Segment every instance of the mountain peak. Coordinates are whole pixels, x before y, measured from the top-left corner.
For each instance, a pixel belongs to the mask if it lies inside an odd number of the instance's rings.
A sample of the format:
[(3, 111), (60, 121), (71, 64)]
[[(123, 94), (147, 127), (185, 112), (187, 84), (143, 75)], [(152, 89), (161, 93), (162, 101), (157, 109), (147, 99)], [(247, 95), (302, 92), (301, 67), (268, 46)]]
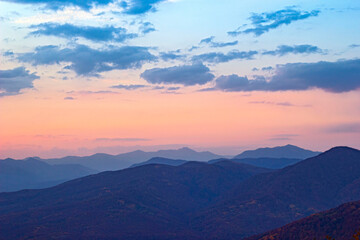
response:
[(283, 146), (260, 148), (253, 150), (247, 150), (240, 154), (235, 157), (236, 159), (253, 158), (285, 158), (300, 159), (304, 159), (318, 155), (321, 152), (316, 152), (309, 150), (304, 149), (290, 144), (286, 144), (288, 145)]

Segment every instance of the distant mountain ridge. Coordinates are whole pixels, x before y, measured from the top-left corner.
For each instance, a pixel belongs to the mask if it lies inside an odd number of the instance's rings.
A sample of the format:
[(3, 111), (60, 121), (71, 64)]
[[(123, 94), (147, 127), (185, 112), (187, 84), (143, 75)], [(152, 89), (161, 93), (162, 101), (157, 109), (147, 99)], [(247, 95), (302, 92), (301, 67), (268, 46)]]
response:
[(75, 156), (68, 156), (63, 158), (51, 159), (41, 159), (50, 164), (80, 164), (89, 168), (95, 169), (99, 171), (120, 170), (131, 166), (131, 165), (146, 161), (152, 158), (156, 157), (160, 157), (172, 159), (179, 159), (193, 161), (206, 161), (217, 158), (221, 158), (223, 156), (217, 155), (207, 151), (203, 152), (198, 152), (186, 147), (175, 150), (161, 150), (154, 152), (146, 152), (139, 150), (127, 153), (115, 155), (106, 154), (102, 153), (98, 153), (90, 156), (81, 157)]
[(69, 180), (96, 173), (97, 171), (76, 164), (54, 165), (50, 165), (34, 158), (28, 158), (25, 160), (14, 160), (9, 158), (4, 160), (0, 160), (0, 192), (7, 191), (5, 192), (16, 191), (24, 189), (32, 189), (43, 188), (53, 186)]
[[(302, 161), (302, 159), (298, 159), (280, 158), (250, 158), (238, 159), (232, 158), (234, 159), (229, 159), (229, 160), (234, 162), (247, 164), (259, 167), (267, 168), (272, 169), (279, 169), (292, 165), (301, 161)], [(215, 160), (210, 160), (209, 163), (213, 163), (224, 160), (225, 159), (213, 159)]]
[(160, 157), (155, 157), (143, 162), (136, 164), (131, 165), (131, 167), (136, 167), (151, 164), (163, 164), (173, 166), (178, 166), (183, 164), (189, 161), (178, 159), (172, 159)]
[(293, 145), (287, 144), (289, 145), (275, 147), (271, 148), (260, 148), (253, 150), (248, 150), (234, 157), (234, 159), (255, 158), (278, 158), (299, 159), (304, 159), (308, 158), (313, 157), (321, 153), (322, 152), (316, 152), (309, 150), (304, 149)]

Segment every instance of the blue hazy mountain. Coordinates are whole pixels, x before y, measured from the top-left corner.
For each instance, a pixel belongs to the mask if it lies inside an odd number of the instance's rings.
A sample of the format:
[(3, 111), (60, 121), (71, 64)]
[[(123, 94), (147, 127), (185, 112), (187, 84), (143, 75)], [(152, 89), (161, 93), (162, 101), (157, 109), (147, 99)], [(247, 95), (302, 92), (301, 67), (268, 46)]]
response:
[(41, 160), (51, 164), (80, 164), (89, 168), (99, 170), (97, 171), (118, 170), (123, 169), (131, 166), (131, 165), (143, 162), (155, 157), (160, 157), (172, 159), (178, 159), (194, 161), (206, 161), (217, 158), (222, 157), (207, 151), (205, 152), (198, 152), (186, 147), (175, 150), (161, 150), (154, 152), (146, 152), (139, 150), (127, 153), (117, 155), (113, 155), (101, 153), (99, 153), (89, 156), (82, 157), (74, 156), (70, 156), (62, 158), (52, 159), (45, 159)]
[(29, 158), (25, 160), (14, 160), (9, 158), (4, 160), (0, 160), (0, 192), (16, 191), (23, 189), (33, 189), (49, 187), (73, 179), (96, 173), (97, 171), (78, 165), (73, 164), (61, 165), (50, 165), (38, 160), (34, 158)]
[[(298, 159), (280, 158), (246, 158), (242, 159), (228, 159), (234, 162), (247, 164), (255, 166), (267, 168), (272, 169), (279, 169), (292, 165), (301, 161), (302, 161), (302, 159)], [(223, 161), (225, 159), (213, 159), (215, 160), (210, 160), (209, 163), (214, 163), (219, 161)]]
[(177, 159), (172, 159), (160, 157), (155, 157), (143, 162), (136, 164), (134, 164), (130, 167), (136, 167), (151, 164), (161, 164), (173, 166), (178, 166), (183, 164), (189, 161), (185, 160)]
[(254, 158), (277, 158), (298, 159), (304, 159), (312, 157), (322, 153), (304, 149), (293, 145), (288, 144), (290, 145), (281, 146), (270, 148), (260, 148), (253, 150), (248, 150), (234, 157), (235, 159)]

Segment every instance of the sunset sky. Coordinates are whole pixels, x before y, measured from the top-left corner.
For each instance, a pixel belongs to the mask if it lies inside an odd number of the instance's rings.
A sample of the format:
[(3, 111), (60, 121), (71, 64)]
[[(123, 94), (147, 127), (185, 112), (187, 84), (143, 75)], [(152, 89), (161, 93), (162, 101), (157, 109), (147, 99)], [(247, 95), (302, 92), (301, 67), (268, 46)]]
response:
[(337, 145), (346, 145), (360, 149), (360, 1), (346, 0), (308, 1), (264, 0), (29, 0), (0, 0), (0, 158), (22, 158), (31, 156), (58, 157), (69, 155), (87, 155), (99, 152), (114, 154), (138, 149), (149, 150), (176, 148), (188, 146), (198, 150), (209, 150), (215, 153), (230, 155), (258, 147), (292, 144), (309, 149), (322, 151)]

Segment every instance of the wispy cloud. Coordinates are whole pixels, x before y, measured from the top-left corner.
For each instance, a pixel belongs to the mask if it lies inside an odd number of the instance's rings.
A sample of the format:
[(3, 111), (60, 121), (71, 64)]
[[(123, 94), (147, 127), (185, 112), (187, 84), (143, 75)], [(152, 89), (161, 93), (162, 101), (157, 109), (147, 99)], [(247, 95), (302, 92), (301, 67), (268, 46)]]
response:
[(256, 54), (257, 56), (258, 52), (259, 51), (240, 51), (234, 50), (224, 54), (226, 53), (218, 52), (211, 52), (193, 56), (192, 59), (193, 62), (198, 62), (198, 61), (202, 62), (217, 63), (221, 63), (228, 62), (232, 60), (238, 59), (245, 60), (243, 59), (249, 60), (253, 59)]
[(134, 69), (139, 68), (146, 62), (156, 61), (156, 57), (150, 53), (147, 47), (130, 46), (116, 47), (110, 47), (106, 49), (94, 49), (84, 45), (77, 45), (73, 48), (60, 48), (57, 46), (49, 45), (47, 46), (41, 46), (36, 48), (34, 52), (23, 53), (18, 55), (17, 59), (22, 62), (32, 63), (34, 65), (48, 65), (62, 63), (70, 63), (70, 65), (66, 68), (75, 71), (78, 75), (97, 76), (99, 73), (114, 70)]
[(111, 86), (111, 88), (114, 88), (128, 90), (134, 90), (142, 88), (145, 88), (149, 86), (145, 85), (124, 85), (120, 84), (120, 85)]
[(289, 54), (306, 54), (319, 53), (323, 53), (325, 52), (321, 49), (319, 47), (307, 44), (303, 44), (305, 45), (295, 45), (291, 46), (287, 45), (281, 45), (277, 47), (277, 49), (269, 51), (265, 51), (262, 53), (263, 55), (282, 56)]
[(68, 39), (72, 39), (80, 37), (89, 40), (96, 42), (121, 42), (138, 37), (138, 34), (131, 33), (127, 33), (127, 30), (125, 28), (110, 26), (99, 27), (89, 26), (78, 26), (71, 24), (45, 23), (29, 26), (33, 29), (38, 29), (29, 33), (29, 35), (38, 36), (54, 36), (63, 38)]
[(208, 44), (210, 47), (215, 48), (219, 48), (224, 47), (237, 45), (238, 43), (238, 41), (224, 42), (218, 42), (214, 41), (215, 37), (213, 36), (206, 38), (201, 40), (200, 43), (201, 44)]
[(251, 22), (252, 27), (241, 30), (241, 27), (233, 31), (227, 33), (232, 36), (237, 36), (241, 34), (248, 34), (252, 33), (256, 36), (259, 36), (273, 29), (275, 29), (283, 25), (288, 25), (293, 22), (309, 18), (310, 17), (318, 16), (320, 12), (319, 10), (308, 11), (304, 11), (298, 10), (291, 8), (287, 8), (273, 12), (255, 13), (252, 14), (249, 19)]

